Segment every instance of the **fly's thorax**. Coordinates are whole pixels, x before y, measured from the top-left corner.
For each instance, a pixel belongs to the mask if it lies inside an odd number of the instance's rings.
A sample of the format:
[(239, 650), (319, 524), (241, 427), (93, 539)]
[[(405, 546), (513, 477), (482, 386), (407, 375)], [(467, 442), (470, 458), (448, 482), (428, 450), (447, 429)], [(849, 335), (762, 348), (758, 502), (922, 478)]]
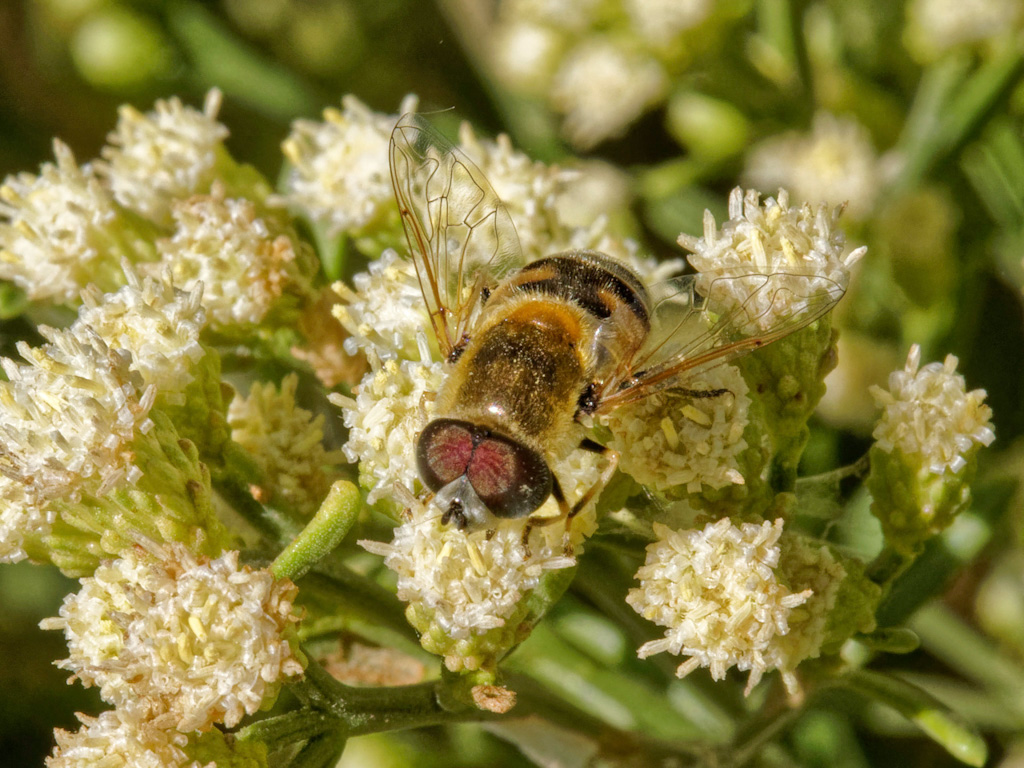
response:
[(586, 313), (570, 303), (556, 298), (521, 292), (501, 299), (500, 312), (490, 310), (482, 317), (462, 354), (449, 370), (436, 402), (435, 412), (438, 416), (461, 419), (494, 429), (535, 448), (546, 455), (563, 456), (579, 438), (574, 418), (580, 393), (589, 382), (593, 366), (591, 354), (594, 325)]
[(602, 253), (586, 250), (575, 250), (557, 254), (531, 263), (502, 283), (489, 300), (494, 312), (501, 312), (502, 304), (519, 296), (530, 295), (572, 305), (586, 316), (579, 342), (587, 347), (585, 351), (591, 380), (602, 380), (631, 359), (644, 343), (649, 332), (651, 311), (649, 294), (640, 278), (626, 265)]

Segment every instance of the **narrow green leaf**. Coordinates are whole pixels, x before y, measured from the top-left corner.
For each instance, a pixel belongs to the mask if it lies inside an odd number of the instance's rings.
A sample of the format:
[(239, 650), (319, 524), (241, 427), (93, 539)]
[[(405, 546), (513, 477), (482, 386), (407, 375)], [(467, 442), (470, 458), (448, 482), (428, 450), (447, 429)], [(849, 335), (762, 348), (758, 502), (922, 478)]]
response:
[(843, 679), (847, 686), (871, 699), (888, 705), (912, 721), (925, 733), (954, 757), (967, 765), (982, 767), (987, 759), (987, 747), (983, 738), (973, 727), (935, 698), (919, 687), (899, 678), (875, 672), (860, 670)]
[(290, 542), (277, 557), (270, 568), (277, 578), (297, 579), (338, 546), (355, 522), (361, 507), (361, 494), (355, 485), (347, 481), (336, 481), (318, 511), (298, 536)]

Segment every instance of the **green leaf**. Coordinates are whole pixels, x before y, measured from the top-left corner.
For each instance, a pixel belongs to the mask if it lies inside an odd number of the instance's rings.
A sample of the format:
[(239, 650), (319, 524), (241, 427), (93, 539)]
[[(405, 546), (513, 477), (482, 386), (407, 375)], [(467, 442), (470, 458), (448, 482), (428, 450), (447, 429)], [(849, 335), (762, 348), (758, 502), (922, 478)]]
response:
[(847, 686), (871, 699), (888, 705), (916, 724), (920, 729), (959, 761), (972, 766), (983, 766), (987, 758), (987, 746), (980, 734), (969, 724), (926, 691), (900, 678), (875, 672), (860, 670), (843, 679)]
[(276, 578), (297, 579), (338, 546), (355, 522), (362, 505), (360, 490), (349, 481), (337, 481), (315, 515), (296, 538), (291, 541), (277, 557), (271, 567)]

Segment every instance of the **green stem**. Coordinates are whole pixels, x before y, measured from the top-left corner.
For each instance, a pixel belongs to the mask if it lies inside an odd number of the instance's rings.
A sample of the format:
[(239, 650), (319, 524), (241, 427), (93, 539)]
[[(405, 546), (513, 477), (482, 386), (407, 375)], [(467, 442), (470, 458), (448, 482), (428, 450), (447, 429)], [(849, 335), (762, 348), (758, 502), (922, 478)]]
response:
[(299, 753), (289, 763), (289, 768), (329, 768), (337, 763), (341, 756), (348, 738), (339, 732), (330, 734), (324, 734), (309, 740)]
[(723, 762), (731, 768), (739, 768), (754, 759), (768, 743), (772, 741), (802, 714), (803, 709), (787, 707), (781, 698), (777, 698), (771, 705), (763, 707), (756, 717), (749, 721), (739, 730), (732, 746), (728, 748), (728, 758)]
[(323, 712), (309, 709), (303, 709), (260, 720), (239, 730), (235, 735), (239, 741), (265, 744), (272, 750), (313, 738), (336, 729), (339, 724), (337, 719)]
[(801, 477), (796, 480), (796, 488), (798, 492), (803, 487), (819, 485), (834, 485), (850, 477), (864, 477), (870, 469), (870, 455), (866, 454), (850, 465), (814, 475)]
[(867, 577), (876, 584), (886, 586), (890, 584), (913, 563), (891, 546), (887, 544), (869, 565), (866, 572)]
[(249, 524), (276, 550), (292, 539), (298, 532), (277, 514), (258, 503), (247, 489), (229, 479), (214, 477), (214, 489), (216, 496)]

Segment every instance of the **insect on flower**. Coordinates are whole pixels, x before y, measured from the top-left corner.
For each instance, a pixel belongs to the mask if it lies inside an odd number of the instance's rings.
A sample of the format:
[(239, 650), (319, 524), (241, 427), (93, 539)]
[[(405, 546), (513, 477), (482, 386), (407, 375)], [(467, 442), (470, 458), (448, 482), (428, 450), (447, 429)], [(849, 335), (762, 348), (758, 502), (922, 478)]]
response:
[[(648, 287), (630, 267), (600, 252), (581, 250), (564, 252), (526, 263), (510, 214), (479, 169), (420, 117), (406, 114), (398, 121), (390, 141), (390, 166), (397, 202), (437, 344), (447, 363), (446, 378), (436, 395), (433, 417), (419, 435), (415, 453), (419, 474), (446, 524), (492, 528), (496, 518), (526, 518), (521, 541), (528, 550), (531, 528), (564, 519), (567, 555), (571, 520), (602, 490), (617, 466), (619, 454), (587, 438), (585, 420), (670, 387), (692, 397), (722, 396), (726, 390), (686, 390), (685, 379), (777, 340), (805, 326), (831, 309), (844, 293), (845, 286), (820, 274), (791, 271), (766, 274), (747, 269), (702, 274), (683, 276)], [(550, 466), (573, 450), (594, 451), (607, 459), (598, 482), (570, 503)], [(537, 517), (533, 513), (552, 495), (560, 508), (559, 517)], [(725, 295), (745, 297), (731, 306), (715, 299)]]

